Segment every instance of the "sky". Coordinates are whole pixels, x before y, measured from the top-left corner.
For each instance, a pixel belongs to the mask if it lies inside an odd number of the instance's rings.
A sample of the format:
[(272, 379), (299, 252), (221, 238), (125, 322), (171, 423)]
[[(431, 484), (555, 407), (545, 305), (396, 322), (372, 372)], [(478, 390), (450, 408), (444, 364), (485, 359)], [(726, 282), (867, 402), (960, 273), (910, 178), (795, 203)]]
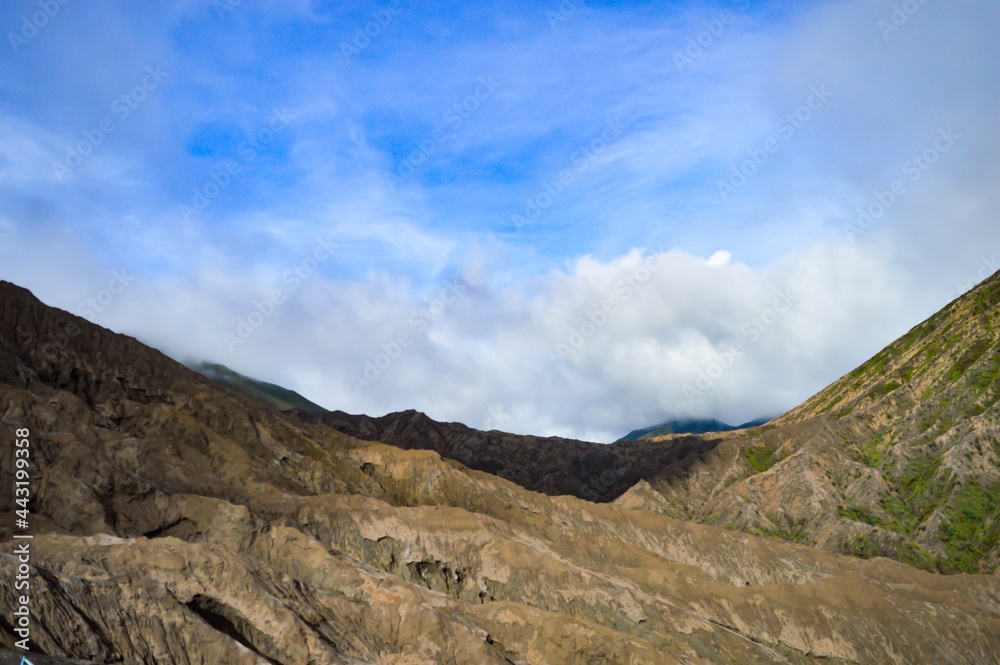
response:
[(8, 0), (0, 15), (0, 277), (30, 289), (43, 301), (143, 341), (182, 361), (208, 360), (295, 390), (327, 408), (376, 415), (412, 408), (472, 427), (609, 442), (632, 430), (677, 417), (713, 417), (733, 424), (782, 413), (846, 373), (1000, 266), (1000, 6), (983, 0), (654, 2), (435, 3), (284, 0), (167, 0), (157, 3)]

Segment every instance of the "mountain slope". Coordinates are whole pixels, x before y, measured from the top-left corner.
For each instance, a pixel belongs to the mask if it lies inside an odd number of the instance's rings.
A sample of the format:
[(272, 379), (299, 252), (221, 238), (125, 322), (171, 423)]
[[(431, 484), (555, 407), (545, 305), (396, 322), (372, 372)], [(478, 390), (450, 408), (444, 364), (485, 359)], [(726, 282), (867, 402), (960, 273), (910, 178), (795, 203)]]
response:
[(296, 392), (271, 383), (255, 380), (238, 373), (223, 365), (205, 362), (189, 364), (189, 368), (228, 388), (245, 395), (261, 403), (282, 411), (296, 409), (312, 413), (324, 413), (326, 409), (310, 401)]
[(761, 428), (731, 436), (699, 459), (684, 482), (667, 476), (647, 480), (663, 495), (674, 513), (716, 525), (784, 538), (861, 556), (888, 556), (939, 572), (993, 572), (1000, 563), (1000, 296), (1000, 272), (919, 325), (870, 360), (796, 408)]
[[(674, 520), (641, 508), (638, 490), (631, 506), (545, 496), (422, 450), (406, 450), (350, 437), (322, 423), (308, 423), (228, 391), (133, 340), (43, 305), (23, 290), (0, 281), (0, 475), (10, 488), (15, 438), (27, 427), (32, 457), (31, 649), (53, 656), (109, 663), (210, 664), (471, 665), (525, 663), (554, 665), (932, 663), (991, 663), (1000, 661), (1000, 579), (994, 576), (938, 576), (885, 560), (864, 561), (776, 541)], [(8, 530), (0, 539), (0, 575), (12, 580), (19, 562)], [(10, 646), (15, 638), (6, 618), (0, 621), (0, 644)], [(13, 585), (2, 584), (0, 603), (15, 605)], [(0, 511), (11, 511), (11, 492), (0, 493)]]

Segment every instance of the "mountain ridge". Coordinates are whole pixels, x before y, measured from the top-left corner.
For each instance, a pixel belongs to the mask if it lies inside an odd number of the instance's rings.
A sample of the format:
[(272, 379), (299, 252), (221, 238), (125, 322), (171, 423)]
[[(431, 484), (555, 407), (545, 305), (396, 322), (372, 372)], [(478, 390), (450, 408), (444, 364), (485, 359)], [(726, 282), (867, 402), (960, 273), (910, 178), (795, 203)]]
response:
[[(429, 449), (472, 468), (498, 475), (529, 489), (552, 495), (565, 494), (599, 502), (614, 502), (642, 482), (664, 498), (653, 502), (657, 510), (671, 516), (804, 543), (862, 557), (885, 556), (937, 572), (990, 572), (1000, 569), (1000, 423), (997, 412), (1000, 395), (999, 334), (1000, 276), (998, 272), (912, 329), (869, 360), (789, 412), (760, 426), (702, 434), (648, 434), (634, 441), (597, 444), (554, 437), (533, 437), (475, 430), (458, 423), (439, 423), (413, 410), (374, 418), (337, 412), (299, 416), (312, 422), (321, 422), (351, 436), (411, 449)], [(950, 438), (963, 431), (962, 461), (953, 453)]]
[(683, 460), (707, 452), (718, 443), (714, 438), (680, 436), (669, 446), (627, 441), (604, 444), (563, 438), (511, 434), (495, 430), (484, 432), (459, 423), (440, 423), (417, 411), (409, 410), (376, 417), (349, 414), (342, 411), (313, 414), (297, 411), (295, 415), (308, 422), (324, 424), (350, 436), (364, 440), (377, 441), (405, 449), (433, 450), (445, 458), (455, 460), (470, 468), (502, 477), (530, 490), (556, 496), (567, 495), (601, 503), (612, 502), (653, 470), (666, 472), (668, 468), (683, 469)]
[(634, 441), (671, 434), (701, 434), (723, 432), (762, 426), (774, 418), (761, 417), (736, 426), (730, 425), (716, 419), (697, 419), (693, 418), (671, 419), (652, 426), (633, 430), (617, 441)]
[[(106, 331), (0, 282), (0, 450), (12, 451), (16, 431), (30, 429), (32, 483), (31, 632), (34, 650), (56, 658), (108, 663), (340, 665), (509, 665), (514, 662), (559, 665), (742, 665), (913, 662), (975, 664), (1000, 661), (1000, 578), (982, 575), (938, 576), (883, 559), (867, 561), (667, 517), (640, 505), (642, 484), (626, 493), (633, 506), (538, 494), (425, 450), (409, 450), (357, 439), (229, 391), (131, 338)], [(13, 577), (19, 565), (8, 528), (0, 537), (0, 575)], [(0, 621), (0, 646), (11, 646), (14, 636), (7, 621)], [(13, 456), (4, 453), (0, 471), (6, 483), (13, 475)], [(0, 603), (15, 606), (12, 585), (0, 585)], [(0, 512), (10, 515), (11, 494), (0, 494)]]

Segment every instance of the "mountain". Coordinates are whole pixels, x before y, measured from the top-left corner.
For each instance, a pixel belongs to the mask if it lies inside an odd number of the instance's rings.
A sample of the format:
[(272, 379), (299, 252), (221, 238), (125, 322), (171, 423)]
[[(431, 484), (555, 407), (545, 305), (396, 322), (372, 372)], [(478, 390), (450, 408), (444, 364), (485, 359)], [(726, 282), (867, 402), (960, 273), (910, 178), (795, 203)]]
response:
[[(474, 430), (458, 423), (438, 423), (413, 410), (375, 418), (336, 412), (299, 416), (356, 437), (410, 449), (431, 449), (466, 466), (503, 477), (533, 491), (610, 503), (641, 481), (661, 495), (656, 508), (667, 515), (796, 542), (863, 557), (885, 556), (938, 572), (994, 572), (1000, 565), (1000, 437), (997, 400), (1000, 395), (1000, 353), (997, 349), (1000, 276), (994, 275), (892, 344), (869, 361), (780, 418), (730, 427), (717, 421), (670, 421), (631, 440), (627, 437), (611, 445)], [(662, 429), (715, 429), (704, 434), (663, 433)]]
[[(938, 575), (885, 559), (866, 560), (666, 517), (659, 510), (671, 500), (641, 480), (611, 504), (537, 493), (426, 450), (407, 450), (350, 436), (326, 424), (274, 409), (220, 386), (134, 340), (45, 305), (24, 290), (0, 281), (0, 487), (13, 487), (16, 449), (30, 450), (30, 541), (11, 539), (14, 493), (0, 491), (0, 578), (14, 581), (22, 562), (29, 572), (30, 650), (63, 662), (191, 664), (567, 665), (991, 663), (1000, 661), (1000, 576)], [(11, 647), (19, 639), (9, 612), (0, 617), (0, 646)], [(21, 591), (0, 583), (0, 604), (16, 609)]]
[(633, 430), (618, 441), (636, 441), (655, 436), (661, 436), (680, 433), (697, 434), (716, 432), (724, 432), (736, 429), (735, 427), (714, 419), (671, 419), (659, 424), (639, 429)]
[(1000, 276), (998, 272), (913, 329), (857, 368), (788, 413), (759, 428), (732, 434), (694, 462), (683, 481), (675, 475), (647, 478), (673, 514), (727, 528), (768, 535), (864, 557), (887, 556), (936, 572), (994, 572), (1000, 564), (1000, 303)]
[(654, 426), (633, 430), (618, 441), (634, 441), (672, 434), (699, 434), (730, 431), (734, 430), (760, 426), (765, 424), (772, 419), (764, 417), (736, 426), (732, 426), (715, 419), (671, 419)]
[(223, 365), (205, 362), (188, 364), (189, 368), (228, 388), (245, 395), (261, 403), (283, 411), (297, 409), (312, 413), (324, 413), (326, 409), (308, 400), (296, 392), (277, 385), (252, 379), (236, 372)]
[(554, 496), (566, 495), (602, 503), (613, 501), (644, 478), (654, 473), (669, 475), (668, 469), (682, 465), (683, 460), (708, 453), (719, 441), (708, 437), (679, 437), (669, 446), (644, 442), (620, 442), (610, 445), (562, 438), (512, 434), (496, 431), (483, 432), (458, 423), (440, 423), (419, 412), (411, 410), (375, 418), (336, 411), (320, 414), (296, 413), (300, 418), (309, 422), (325, 425), (358, 439), (376, 441), (405, 449), (435, 451), (444, 458), (454, 460), (469, 468), (499, 476), (530, 490)]

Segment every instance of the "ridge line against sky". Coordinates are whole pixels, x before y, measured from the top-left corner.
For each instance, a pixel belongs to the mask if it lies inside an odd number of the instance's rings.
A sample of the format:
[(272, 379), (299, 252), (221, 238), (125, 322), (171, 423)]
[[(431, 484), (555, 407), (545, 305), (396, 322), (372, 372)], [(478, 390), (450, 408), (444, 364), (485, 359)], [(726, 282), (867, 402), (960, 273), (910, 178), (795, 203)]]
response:
[(478, 427), (606, 441), (671, 417), (712, 417), (736, 423), (786, 410), (849, 370), (998, 267), (999, 8), (985, 1), (636, 3), (590, 2), (420, 5), (406, 2), (167, 2), (148, 6), (15, 0), (0, 9), (5, 35), (0, 106), (0, 274), (53, 304), (150, 343), (180, 359), (206, 359), (290, 388), (329, 408), (375, 415), (411, 408)]

